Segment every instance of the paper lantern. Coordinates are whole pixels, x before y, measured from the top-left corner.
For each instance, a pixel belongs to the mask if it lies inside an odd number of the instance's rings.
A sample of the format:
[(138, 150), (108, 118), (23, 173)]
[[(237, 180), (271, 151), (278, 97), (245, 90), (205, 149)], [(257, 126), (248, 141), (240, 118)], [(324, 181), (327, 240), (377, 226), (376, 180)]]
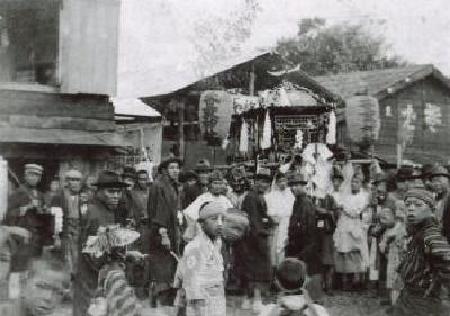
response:
[(350, 139), (355, 143), (360, 143), (358, 144), (366, 143), (373, 144), (378, 139), (380, 126), (379, 104), (376, 98), (368, 96), (354, 96), (346, 101), (345, 116)]

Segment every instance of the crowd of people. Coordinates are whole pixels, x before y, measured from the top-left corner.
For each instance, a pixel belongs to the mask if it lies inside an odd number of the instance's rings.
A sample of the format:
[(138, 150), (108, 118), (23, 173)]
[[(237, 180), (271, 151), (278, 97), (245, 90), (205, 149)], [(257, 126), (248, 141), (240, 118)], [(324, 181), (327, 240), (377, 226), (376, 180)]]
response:
[[(43, 282), (51, 283), (49, 298), (29, 300), (24, 304), (27, 315), (51, 315), (63, 299), (73, 300), (73, 315), (139, 315), (138, 301), (148, 301), (151, 306), (164, 308), (169, 315), (226, 315), (226, 293), (241, 296), (241, 308), (262, 312), (271, 305), (272, 315), (280, 312), (279, 304), (266, 305), (276, 297), (281, 301), (296, 300), (291, 308), (303, 310), (315, 307), (319, 315), (322, 303), (337, 291), (364, 291), (378, 298), (389, 315), (447, 315), (443, 303), (450, 296), (447, 290), (450, 280), (450, 173), (441, 165), (425, 166), (420, 170), (407, 167), (389, 171), (365, 172), (355, 164), (349, 173), (342, 164), (335, 163), (330, 174), (331, 190), (320, 196), (316, 195), (300, 165), (281, 172), (278, 168), (259, 168), (253, 172), (239, 165), (216, 169), (205, 159), (199, 161), (193, 170), (182, 170), (182, 161), (172, 157), (162, 162), (153, 176), (148, 171), (127, 167), (120, 172), (102, 171), (95, 182), (88, 186), (82, 182), (89, 177), (74, 168), (65, 174), (65, 184), (61, 190), (44, 194), (37, 189), (44, 170), (37, 164), (25, 165), (24, 184), (9, 195), (8, 209), (1, 231), (5, 237), (2, 266), (2, 281), (17, 275), (19, 289), (24, 288), (30, 271)], [(99, 232), (118, 231), (112, 227), (122, 227), (138, 233), (138, 238), (109, 247), (99, 247), (95, 256), (85, 248)], [(120, 234), (109, 236), (107, 242), (126, 240)], [(105, 299), (104, 306), (97, 300), (98, 296)]]

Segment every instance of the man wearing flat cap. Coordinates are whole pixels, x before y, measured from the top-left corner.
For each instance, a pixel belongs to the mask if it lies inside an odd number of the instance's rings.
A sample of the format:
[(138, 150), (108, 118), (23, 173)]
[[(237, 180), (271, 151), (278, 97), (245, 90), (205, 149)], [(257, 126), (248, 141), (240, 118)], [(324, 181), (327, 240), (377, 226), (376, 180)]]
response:
[(402, 279), (404, 286), (396, 303), (393, 307), (392, 315), (397, 316), (415, 315), (420, 316), (431, 315), (435, 316), (442, 315), (448, 315), (449, 311), (445, 311), (441, 301), (441, 291), (443, 287), (450, 288), (450, 247), (445, 237), (442, 236), (441, 230), (434, 216), (434, 208), (435, 202), (433, 194), (422, 187), (408, 190), (405, 195), (407, 231), (409, 238), (406, 251), (401, 259), (398, 271)]
[(20, 217), (23, 217), (28, 210), (35, 209), (43, 213), (44, 201), (43, 193), (38, 189), (38, 185), (41, 181), (43, 172), (43, 167), (36, 164), (26, 164), (25, 167), (24, 177), (25, 183), (19, 187), (19, 189), (10, 196), (8, 203), (8, 211), (6, 215), (7, 221), (12, 224), (16, 223)]
[[(102, 171), (99, 175), (96, 183), (93, 183), (97, 188), (96, 194), (89, 204), (85, 221), (81, 229), (81, 234), (80, 241), (81, 245), (85, 244), (89, 236), (95, 236), (100, 226), (104, 227), (116, 224), (125, 225), (126, 213), (119, 203), (127, 183), (122, 182), (120, 175), (111, 171)], [(75, 277), (74, 292), (74, 316), (85, 316), (91, 300), (94, 296), (97, 288), (98, 272), (99, 268), (96, 263), (87, 255), (79, 256), (77, 276)]]
[(41, 254), (43, 246), (46, 240), (47, 235), (53, 236), (48, 227), (49, 225), (49, 217), (45, 215), (45, 205), (43, 193), (38, 189), (38, 185), (42, 179), (43, 167), (36, 164), (26, 164), (24, 176), (25, 183), (20, 186), (18, 190), (11, 195), (8, 200), (8, 208), (5, 220), (5, 224), (9, 226), (19, 226), (25, 228), (33, 235), (29, 247), (20, 247), (16, 253), (12, 260), (12, 271), (20, 271), (24, 269), (28, 258), (32, 255), (37, 256)]

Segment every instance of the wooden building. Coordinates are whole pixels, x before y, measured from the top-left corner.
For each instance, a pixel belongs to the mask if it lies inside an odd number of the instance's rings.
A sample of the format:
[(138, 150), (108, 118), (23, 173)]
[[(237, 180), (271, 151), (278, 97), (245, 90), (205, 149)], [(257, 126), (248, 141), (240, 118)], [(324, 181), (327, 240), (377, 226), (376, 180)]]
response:
[[(341, 104), (342, 100), (305, 73), (297, 69), (287, 71), (282, 68), (284, 64), (280, 56), (275, 53), (263, 53), (256, 57), (238, 63), (225, 70), (187, 85), (183, 88), (169, 93), (153, 97), (143, 98), (144, 102), (158, 110), (163, 116), (163, 151), (162, 156), (168, 155), (171, 150), (183, 157), (188, 168), (194, 166), (196, 161), (202, 158), (209, 159), (212, 163), (220, 165), (227, 163), (227, 153), (221, 147), (222, 141), (227, 135), (234, 111), (230, 95), (258, 98), (258, 92), (276, 87), (286, 81), (311, 90), (329, 103)], [(216, 131), (212, 133), (205, 133), (207, 123), (205, 119), (205, 110), (204, 103), (209, 93), (212, 97), (214, 112), (212, 116)]]
[(45, 86), (30, 88), (26, 91), (13, 89), (0, 84), (0, 155), (8, 161), (9, 167), (19, 178), (23, 173), (23, 167), (25, 163), (35, 162), (43, 165), (45, 170), (43, 186), (47, 187), (55, 176), (63, 176), (65, 171), (72, 167), (77, 167), (85, 174), (96, 175), (98, 171), (107, 167), (108, 160), (116, 154), (116, 148), (126, 146), (123, 136), (117, 133), (113, 106), (106, 96), (81, 94), (74, 95), (58, 93), (56, 89)]
[[(348, 99), (363, 89), (367, 89), (368, 95), (376, 97), (379, 102), (381, 125), (379, 139), (375, 146), (375, 153), (382, 159), (392, 164), (397, 162), (397, 147), (405, 138), (405, 133), (409, 134), (403, 154), (403, 161), (410, 161), (420, 164), (435, 162), (448, 163), (450, 158), (450, 84), (448, 79), (444, 77), (442, 73), (432, 65), (411, 65), (406, 67), (391, 69), (345, 73), (327, 76), (320, 76), (313, 79), (343, 99)], [(346, 136), (345, 122), (341, 120), (338, 124), (339, 133), (342, 137), (340, 141), (348, 146), (352, 146)]]
[[(136, 38), (136, 25), (124, 24), (122, 17), (128, 14), (130, 19), (138, 12), (138, 1), (110, 0), (1, 0), (0, 5), (0, 155), (8, 161), (9, 169), (20, 177), (23, 173), (23, 164), (30, 162), (35, 162), (43, 165), (45, 169), (43, 185), (46, 190), (54, 176), (62, 176), (69, 167), (78, 167), (84, 173), (95, 177), (99, 170), (106, 168), (119, 156), (123, 157), (134, 150), (143, 148), (153, 153), (153, 159), (159, 163), (161, 140), (161, 115), (148, 115), (151, 110), (134, 97), (132, 105), (114, 107), (109, 97), (116, 97), (127, 88), (128, 93), (144, 91), (133, 85), (142, 78), (136, 79), (133, 74), (123, 75), (128, 70), (125, 61), (137, 59), (141, 62), (144, 56), (151, 61), (149, 51), (141, 52), (138, 46), (130, 45), (129, 41)], [(131, 48), (132, 56), (123, 49), (124, 45)], [(142, 112), (136, 113), (140, 108), (136, 103), (147, 108)], [(143, 68), (147, 79), (153, 75)], [(144, 10), (145, 15), (155, 11)]]

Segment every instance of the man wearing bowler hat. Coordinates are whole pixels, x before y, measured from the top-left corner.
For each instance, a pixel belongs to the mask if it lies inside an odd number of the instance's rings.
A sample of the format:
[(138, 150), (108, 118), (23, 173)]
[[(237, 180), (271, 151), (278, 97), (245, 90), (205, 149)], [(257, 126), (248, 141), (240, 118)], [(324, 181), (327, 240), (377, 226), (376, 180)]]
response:
[[(100, 226), (106, 227), (107, 226), (117, 224), (125, 225), (126, 217), (126, 212), (121, 207), (120, 201), (123, 191), (127, 184), (121, 181), (120, 175), (111, 171), (104, 171), (99, 174), (97, 182), (93, 184), (97, 187), (96, 194), (88, 206), (86, 221), (81, 229), (81, 240), (82, 246), (87, 241), (88, 237), (97, 235), (97, 231)], [(89, 306), (91, 298), (93, 298), (97, 288), (98, 272), (100, 267), (97, 266), (96, 261), (86, 255), (79, 256), (78, 270), (75, 278), (74, 291), (74, 316), (84, 316)]]

